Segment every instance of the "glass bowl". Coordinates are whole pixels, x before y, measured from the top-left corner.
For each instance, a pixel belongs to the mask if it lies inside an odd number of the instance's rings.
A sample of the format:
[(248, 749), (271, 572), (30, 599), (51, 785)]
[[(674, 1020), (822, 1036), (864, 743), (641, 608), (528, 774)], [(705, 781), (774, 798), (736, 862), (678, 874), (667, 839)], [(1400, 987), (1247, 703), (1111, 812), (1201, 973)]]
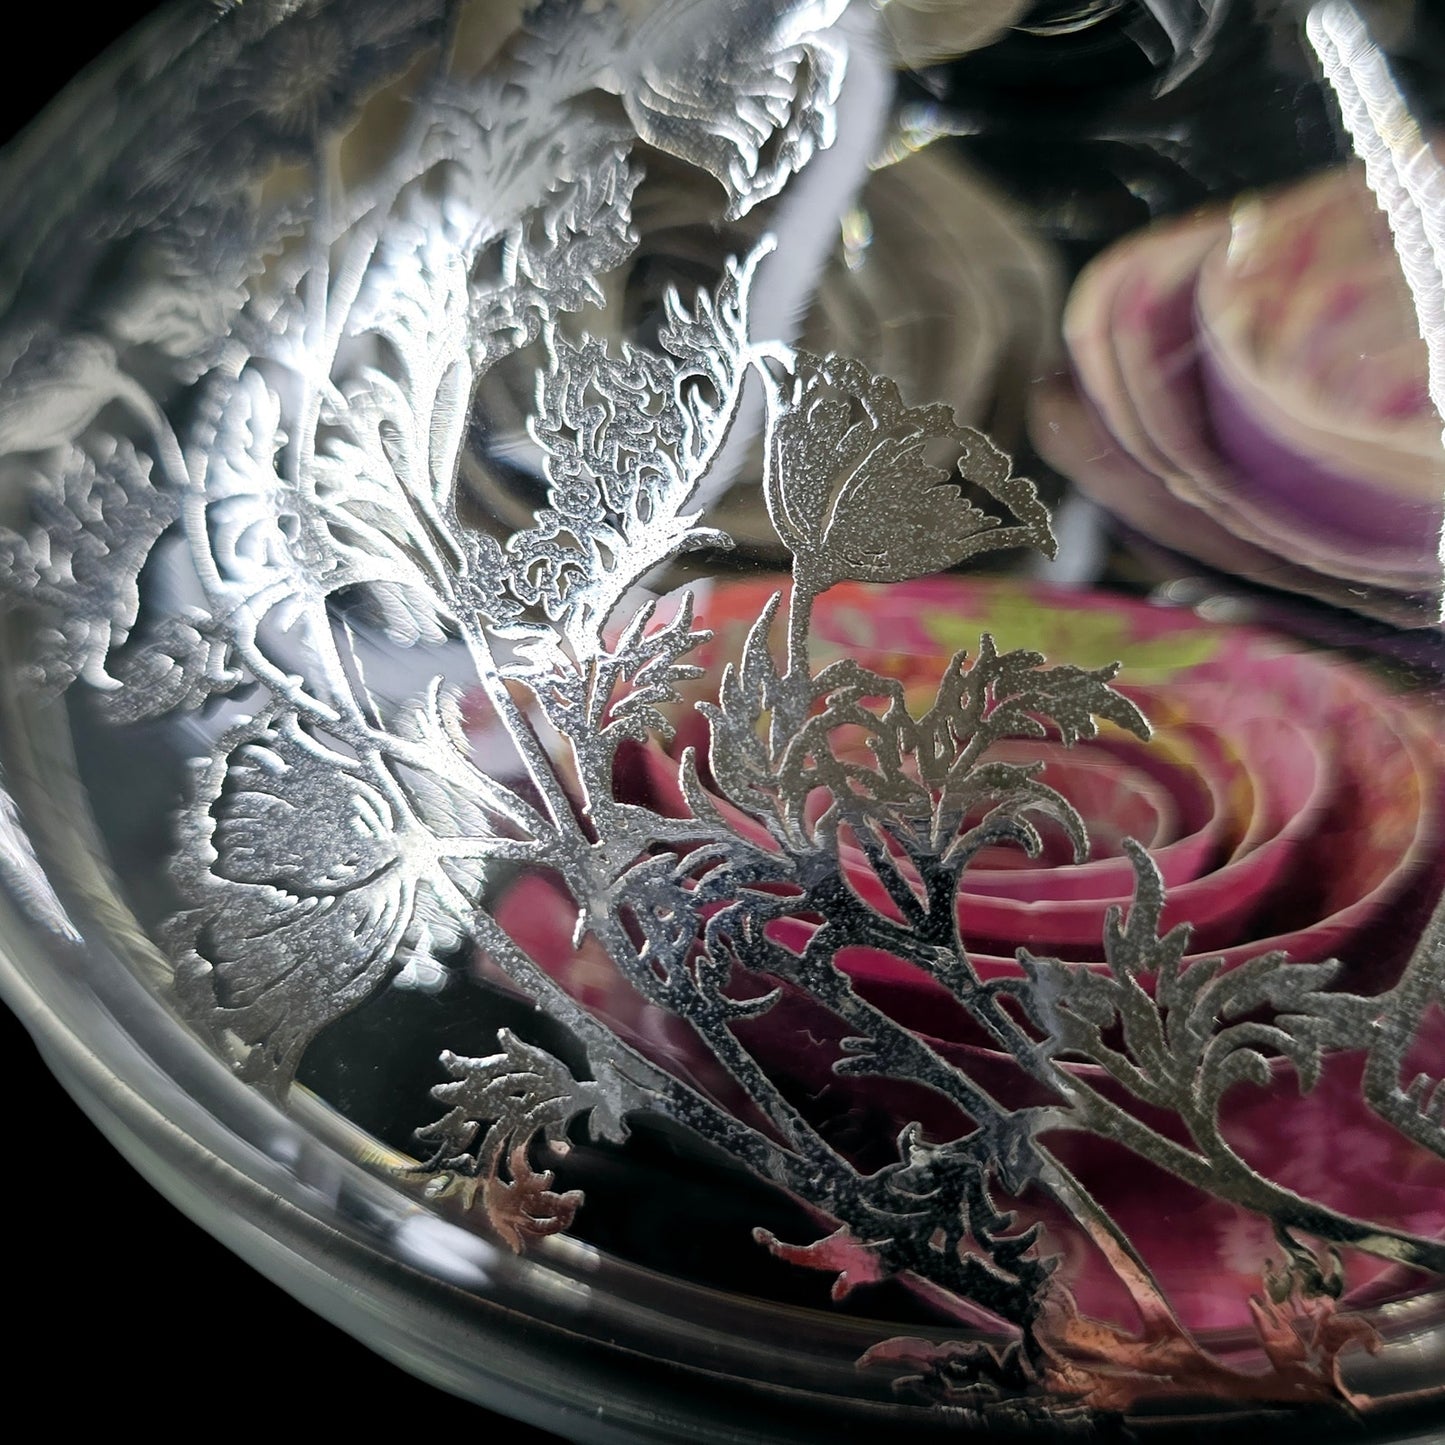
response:
[(1202, 0), (894, 0), (887, 4), (672, 0), (251, 0), (164, 11), (74, 85), (9, 153), (0, 268), (0, 466), (4, 480), (0, 986), (67, 1090), (161, 1193), (300, 1300), (423, 1379), (579, 1441), (1020, 1438), (1186, 1440), (1204, 1430), (1382, 1437), (1445, 1414), (1445, 1202), (1442, 515), (1445, 511), (1445, 204), (1430, 16), (1401, 7)]

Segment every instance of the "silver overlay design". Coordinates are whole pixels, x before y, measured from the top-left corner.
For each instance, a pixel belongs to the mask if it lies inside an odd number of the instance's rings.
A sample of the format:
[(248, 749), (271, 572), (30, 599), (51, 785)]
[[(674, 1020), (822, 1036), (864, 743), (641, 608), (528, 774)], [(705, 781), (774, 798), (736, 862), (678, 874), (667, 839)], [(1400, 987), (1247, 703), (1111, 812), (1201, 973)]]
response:
[[(1160, 1397), (1348, 1402), (1337, 1355), (1370, 1331), (1331, 1314), (1344, 1286), (1336, 1245), (1419, 1270), (1445, 1272), (1445, 1243), (1330, 1208), (1260, 1174), (1219, 1125), (1223, 1094), (1286, 1069), (1308, 1094), (1328, 1053), (1356, 1052), (1379, 1124), (1445, 1154), (1445, 1086), (1405, 1071), (1419, 1018), (1445, 996), (1445, 924), (1436, 916), (1399, 984), (1375, 998), (1335, 991), (1332, 962), (1186, 962), (1188, 927), (1161, 928), (1165, 886), (1146, 850), (1132, 843), (1133, 905), (1109, 915), (1097, 970), (1021, 952), (1022, 976), (986, 982), (973, 968), (958, 922), (959, 885), (980, 849), (1006, 843), (1033, 855), (1056, 829), (1081, 859), (1090, 845), (1079, 810), (1009, 743), (1150, 731), (1107, 668), (1000, 648), (988, 634), (950, 661), (927, 707), (852, 659), (814, 666), (810, 626), (815, 600), (841, 582), (896, 583), (1008, 552), (1054, 555), (1049, 509), (990, 437), (844, 354), (815, 355), (781, 336), (790, 252), (773, 230), (704, 284), (669, 286), (644, 342), (611, 341), (596, 320), (639, 242), (636, 215), (649, 164), (681, 165), (711, 188), (720, 225), (764, 208), (835, 145), (862, 21), (838, 0), (776, 6), (614, 4), (543, 4), (475, 80), (447, 71), (454, 16), (440, 5), (363, 6), (349, 40), (302, 12), (268, 32), (274, 83), (221, 97), (216, 126), (249, 95), (270, 138), (228, 161), (237, 177), (289, 157), (306, 182), (247, 211), (226, 278), (176, 263), (188, 244), (159, 157), (133, 226), (175, 264), (137, 269), (130, 294), (86, 331), (11, 337), (0, 441), (31, 518), (4, 538), (6, 570), (38, 618), (32, 680), (53, 692), (81, 682), (111, 724), (193, 713), (198, 747), (170, 869), (179, 900), (164, 927), (176, 1006), (246, 1080), (283, 1099), (317, 1036), (393, 982), (424, 990), (473, 951), (501, 990), (528, 998), (570, 1041), (552, 1051), (507, 1028), (487, 1055), (441, 1054), (432, 1101), (416, 1099), (417, 1163), (401, 1185), (483, 1211), (515, 1250), (574, 1226), (588, 1202), (558, 1174), (571, 1135), (621, 1145), (640, 1116), (670, 1120), (802, 1204), (819, 1225), (813, 1241), (757, 1232), (757, 1248), (853, 1284), (906, 1275), (930, 1297), (966, 1302), (1004, 1344), (881, 1342), (867, 1357), (939, 1404), (979, 1410), (1027, 1396), (1051, 1410), (1124, 1409)], [(1280, 1265), (1260, 1287), (1270, 1372), (1240, 1370), (1191, 1335), (1133, 1243), (1064, 1163), (1074, 1135), (1088, 1136), (1270, 1222)], [(746, 1039), (789, 999), (825, 1012), (845, 1028), (832, 1076), (929, 1094), (961, 1121), (951, 1138), (908, 1123), (877, 1168), (854, 1163)], [(768, 517), (792, 569), (732, 664), (705, 679), (689, 563), (731, 547), (707, 503), (755, 444)], [(496, 918), (508, 882), (531, 871), (550, 879), (584, 943), (651, 1009), (675, 1023), (709, 1073), (669, 1068), (576, 998)], [(493, 530), (459, 483), (478, 386), (503, 366), (526, 366), (546, 497), (528, 526)], [(1027, 1104), (1004, 1102), (962, 1062), (861, 992), (839, 957), (851, 948), (880, 949), (934, 981), (1029, 1084)], [(315, 55), (343, 42), (366, 58), (375, 89), (410, 75), (404, 138), (379, 162), (358, 141), (348, 187), (316, 135), (365, 110), (317, 78)], [(1138, 1311), (1133, 1334), (1080, 1313), (1044, 1226), (1021, 1227), (1011, 1201), (1036, 1199), (1102, 1257)], [(680, 708), (704, 685), (705, 741), (680, 753), (681, 816), (669, 816), (620, 786), (628, 749), (672, 740)], [(866, 903), (839, 863), (844, 844), (859, 849), (888, 903)], [(1290, 1320), (1331, 1318), (1305, 1344)], [(378, 648), (404, 660), (378, 685)], [(505, 762), (477, 763), (478, 729)], [(783, 922), (803, 926), (805, 945), (778, 942)]]

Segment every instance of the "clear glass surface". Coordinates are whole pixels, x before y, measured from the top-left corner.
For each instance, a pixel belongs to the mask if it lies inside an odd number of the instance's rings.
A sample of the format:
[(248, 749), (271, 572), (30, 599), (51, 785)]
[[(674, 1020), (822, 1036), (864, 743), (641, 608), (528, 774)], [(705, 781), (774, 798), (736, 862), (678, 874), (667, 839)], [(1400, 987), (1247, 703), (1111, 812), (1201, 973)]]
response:
[(892, 0), (889, 4), (281, 0), (161, 16), (74, 88), (9, 156), (0, 255), (0, 478), (5, 509), (0, 984), (73, 1094), (166, 1194), (304, 1300), (425, 1378), (581, 1440), (785, 1441), (843, 1433), (1188, 1439), (1201, 1420), (1313, 1437), (1430, 1416), (1442, 1376), (1445, 1203), (1442, 521), (1445, 517), (1445, 201), (1429, 17), (1404, 7), (1203, 0)]

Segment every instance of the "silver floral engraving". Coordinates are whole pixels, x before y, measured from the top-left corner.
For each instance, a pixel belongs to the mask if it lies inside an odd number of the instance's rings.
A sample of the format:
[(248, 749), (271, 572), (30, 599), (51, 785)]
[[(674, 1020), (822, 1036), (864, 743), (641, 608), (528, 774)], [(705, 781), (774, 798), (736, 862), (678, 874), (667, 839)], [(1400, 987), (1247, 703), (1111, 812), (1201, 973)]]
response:
[[(434, 1120), (417, 1130), (426, 1193), (479, 1205), (515, 1249), (570, 1227), (586, 1200), (555, 1177), (570, 1134), (621, 1143), (644, 1113), (684, 1125), (830, 1222), (813, 1242), (758, 1235), (759, 1247), (853, 1285), (901, 1275), (986, 1312), (1008, 1343), (991, 1347), (882, 1341), (868, 1357), (940, 1403), (973, 1408), (1028, 1394), (1066, 1406), (1121, 1410), (1168, 1395), (1290, 1402), (1349, 1398), (1338, 1356), (1370, 1330), (1335, 1314), (1341, 1245), (1418, 1269), (1445, 1272), (1445, 1243), (1339, 1212), (1263, 1177), (1219, 1127), (1220, 1099), (1285, 1060), (1307, 1092), (1331, 1050), (1363, 1055), (1366, 1100), (1385, 1124), (1445, 1153), (1445, 1087), (1402, 1077), (1416, 1020), (1445, 994), (1445, 925), (1434, 923), (1400, 984), (1374, 999), (1334, 991), (1335, 966), (1264, 956), (1235, 969), (1185, 960), (1188, 928), (1160, 931), (1164, 887), (1147, 853), (1133, 847), (1134, 903), (1108, 920), (1099, 972), (1023, 953), (1021, 977), (985, 982), (972, 967), (955, 906), (961, 879), (981, 849), (1003, 843), (1036, 854), (1045, 828), (1060, 828), (1082, 858), (1089, 842), (1078, 810), (1000, 743), (1149, 727), (1103, 669), (980, 643), (952, 660), (921, 712), (895, 681), (847, 660), (816, 669), (809, 654), (812, 604), (837, 582), (900, 582), (1003, 550), (1054, 551), (1047, 508), (990, 439), (846, 356), (818, 356), (757, 335), (749, 295), (772, 243), (729, 262), (715, 285), (669, 294), (651, 343), (609, 346), (564, 316), (603, 302), (602, 279), (631, 253), (639, 138), (713, 177), (726, 216), (760, 205), (831, 142), (847, 48), (832, 30), (843, 6), (818, 0), (724, 34), (674, 6), (625, 53), (647, 56), (634, 67), (603, 67), (631, 7), (541, 7), (498, 67), (471, 87), (440, 79), (419, 97), (406, 144), (347, 212), (312, 219), (326, 243), (289, 250), (236, 298), (235, 347), (186, 355), (185, 406), (161, 407), (123, 368), (113, 338), (33, 347), (0, 429), (30, 475), (33, 522), (4, 540), (11, 578), (44, 619), (34, 670), (47, 687), (86, 682), (117, 721), (224, 706), (230, 723), (195, 770), (173, 865), (183, 905), (166, 929), (177, 1004), (250, 1081), (283, 1097), (316, 1035), (396, 978), (469, 947), (572, 1036), (576, 1068), (511, 1031), (485, 1056), (442, 1055)], [(1282, 1262), (1263, 1287), (1258, 1326), (1270, 1370), (1246, 1373), (1193, 1338), (1125, 1232), (1066, 1168), (1058, 1140), (1092, 1135), (1273, 1224)], [(700, 680), (694, 593), (682, 588), (666, 613), (640, 585), (695, 551), (729, 546), (698, 501), (750, 396), (761, 401), (766, 506), (793, 570), (706, 701), (707, 746), (681, 754), (682, 816), (667, 816), (618, 787), (623, 747), (671, 735), (683, 688)], [(907, 1124), (880, 1168), (857, 1165), (743, 1040), (785, 997), (809, 1001), (844, 1026), (836, 1078), (902, 1082), (949, 1104), (962, 1122), (952, 1138)], [(497, 920), (504, 881), (527, 869), (552, 877), (621, 984), (684, 1028), (745, 1108), (656, 1062), (572, 996)], [(530, 434), (546, 458), (547, 502), (530, 527), (497, 537), (466, 514), (456, 475), (479, 377), (539, 340), (544, 350)], [(1005, 1104), (962, 1064), (861, 993), (839, 957), (849, 947), (880, 948), (937, 983), (1030, 1082), (1032, 1103)], [(1040, 1197), (1106, 1261), (1138, 1310), (1135, 1334), (1081, 1316), (1043, 1228), (1019, 1226), (1011, 1201)], [(361, 637), (380, 632), (392, 646), (446, 659), (409, 697), (370, 687)], [(460, 712), (464, 688), (506, 744), (508, 766), (479, 769)], [(328, 93), (322, 84), (269, 117), (280, 139), (315, 130)], [(888, 904), (866, 903), (839, 863), (844, 837), (860, 849)], [(140, 607), (143, 569), (165, 566), (186, 579)], [(601, 92), (621, 99), (625, 124), (580, 102)], [(806, 925), (804, 946), (778, 942), (783, 921)], [(835, 747), (842, 729), (866, 739), (862, 754)]]

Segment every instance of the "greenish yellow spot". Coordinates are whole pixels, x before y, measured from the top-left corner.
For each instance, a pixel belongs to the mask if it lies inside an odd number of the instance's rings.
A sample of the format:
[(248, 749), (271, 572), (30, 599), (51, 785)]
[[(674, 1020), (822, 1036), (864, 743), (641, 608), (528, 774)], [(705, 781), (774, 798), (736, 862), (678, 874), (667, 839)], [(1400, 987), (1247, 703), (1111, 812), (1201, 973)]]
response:
[(930, 637), (949, 651), (976, 650), (980, 632), (990, 632), (1001, 650), (1033, 650), (1052, 662), (1092, 668), (1122, 661), (1121, 681), (1137, 684), (1158, 683), (1209, 661), (1218, 654), (1220, 639), (1208, 629), (1184, 630), (1146, 640), (1135, 638), (1127, 619), (1104, 610), (1069, 610), (1042, 605), (1034, 599), (997, 594), (978, 598), (979, 606), (947, 613), (929, 611), (922, 620)]

